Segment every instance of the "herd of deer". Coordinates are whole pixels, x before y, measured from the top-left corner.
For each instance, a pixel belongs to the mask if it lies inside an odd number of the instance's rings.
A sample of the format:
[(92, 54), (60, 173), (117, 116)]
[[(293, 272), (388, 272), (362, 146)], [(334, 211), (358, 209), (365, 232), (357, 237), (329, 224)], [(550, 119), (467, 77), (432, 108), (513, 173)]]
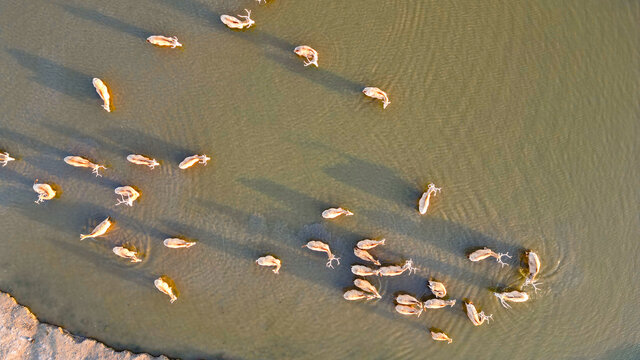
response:
[[(417, 271), (410, 259), (402, 265), (381, 266), (381, 262), (368, 251), (374, 248), (386, 244), (386, 239), (365, 239), (358, 242), (354, 248), (354, 255), (362, 260), (375, 264), (378, 268), (355, 264), (351, 266), (351, 271), (354, 275), (362, 277), (373, 276), (384, 276), (389, 277), (401, 275), (406, 272), (410, 274)], [(415, 315), (419, 317), (425, 309), (440, 309), (448, 306), (453, 307), (456, 303), (456, 299), (446, 300), (447, 289), (443, 283), (431, 279), (427, 284), (431, 292), (436, 298), (421, 301), (409, 294), (403, 293), (395, 297), (395, 310), (402, 315)], [(343, 294), (344, 299), (352, 301), (381, 299), (382, 296), (374, 285), (364, 278), (356, 278), (353, 283), (357, 289), (349, 289)], [(538, 282), (534, 280), (540, 271), (541, 264), (538, 255), (532, 251), (527, 251), (525, 255), (528, 265), (528, 273), (522, 286), (531, 285), (536, 291)], [(526, 292), (515, 290), (493, 293), (505, 308), (512, 307), (506, 302), (525, 302), (530, 298)], [(470, 261), (477, 262), (493, 256), (502, 266), (508, 265), (501, 260), (503, 256), (511, 258), (507, 253), (497, 253), (486, 247), (475, 251), (467, 256)], [(339, 258), (333, 254), (328, 244), (318, 240), (312, 240), (303, 246), (311, 250), (327, 253), (328, 258), (327, 267), (333, 268), (333, 260), (339, 265)], [(487, 315), (483, 312), (478, 312), (474, 304), (470, 301), (464, 301), (467, 316), (474, 326), (478, 326), (491, 319), (493, 315)], [(418, 210), (420, 214), (426, 214), (431, 196), (440, 192), (441, 188), (436, 188), (434, 184), (429, 184), (427, 189), (419, 200)], [(272, 255), (267, 255), (256, 260), (257, 265), (275, 267), (273, 272), (278, 274), (283, 262)], [(350, 216), (354, 215), (351, 211), (340, 208), (330, 208), (322, 212), (322, 217), (326, 219), (334, 219), (341, 216)], [(452, 339), (445, 333), (437, 329), (430, 329), (432, 338), (437, 341), (445, 341), (452, 343)]]
[[(385, 245), (385, 240), (365, 239), (358, 242), (354, 248), (354, 256), (378, 266), (377, 268), (356, 264), (351, 266), (352, 273), (359, 277), (376, 276), (392, 277), (417, 271), (411, 260), (406, 260), (403, 265), (384, 266), (368, 251), (378, 246)], [(422, 301), (409, 294), (400, 294), (395, 297), (395, 309), (399, 314), (420, 316), (424, 309), (438, 309), (457, 304), (455, 299), (449, 300), (444, 299), (447, 293), (444, 283), (430, 279), (427, 286), (436, 298)], [(353, 283), (357, 288), (346, 291), (343, 296), (347, 300), (369, 300), (383, 298), (378, 290), (366, 279), (356, 278)], [(228, 28), (240, 30), (246, 29), (255, 24), (250, 10), (245, 9), (246, 15), (232, 16), (223, 14), (220, 19)], [(540, 271), (540, 259), (534, 251), (527, 251), (525, 255), (528, 263), (528, 274), (522, 287), (530, 285), (537, 291), (535, 278)], [(338, 266), (341, 260), (333, 254), (328, 244), (318, 240), (310, 240), (303, 246), (313, 251), (324, 252), (328, 257), (326, 266), (332, 268), (334, 260)], [(530, 298), (526, 292), (514, 290), (507, 292), (495, 292), (494, 294), (505, 308), (512, 307), (506, 302), (525, 302)], [(101, 176), (98, 170), (107, 168), (80, 156), (67, 156), (62, 160), (73, 167), (90, 168), (96, 176)], [(502, 261), (502, 257), (512, 258), (508, 253), (497, 253), (485, 247), (468, 255), (469, 261), (476, 262), (493, 257), (503, 266), (507, 264)], [(140, 196), (140, 192), (129, 185), (115, 188), (115, 194), (121, 196), (116, 205), (124, 204), (131, 206)], [(171, 304), (177, 300), (177, 291), (171, 279), (164, 275), (154, 281), (155, 287), (161, 292), (169, 296)], [(493, 317), (478, 311), (471, 301), (464, 301), (466, 313), (473, 325), (479, 326)], [(57, 194), (51, 185), (36, 180), (32, 188), (38, 195), (37, 203), (53, 199)], [(309, 46), (303, 45), (292, 50), (295, 54), (305, 59), (304, 66), (314, 65), (318, 67), (318, 52)], [(101, 79), (93, 78), (92, 83), (103, 102), (102, 106), (107, 112), (111, 112), (109, 89)], [(147, 38), (147, 42), (157, 46), (174, 48), (183, 46), (176, 37), (154, 35)], [(426, 214), (432, 196), (441, 191), (434, 184), (430, 184), (417, 203), (419, 214)], [(81, 234), (80, 240), (99, 237), (105, 235), (113, 223), (108, 216), (87, 235)], [(112, 249), (113, 253), (132, 262), (141, 262), (140, 254), (133, 249), (122, 246), (117, 246)], [(365, 87), (362, 92), (367, 96), (382, 101), (384, 109), (391, 103), (385, 92), (376, 87)], [(155, 160), (139, 154), (131, 154), (125, 159), (134, 164), (147, 166), (152, 169), (161, 164)], [(270, 254), (257, 259), (256, 263), (261, 266), (274, 267), (273, 272), (277, 275), (282, 265), (281, 260)], [(180, 169), (187, 169), (198, 163), (206, 165), (210, 158), (205, 155), (194, 155), (186, 158), (178, 165)], [(176, 238), (167, 238), (162, 243), (169, 248), (189, 248), (197, 242)], [(355, 215), (350, 211), (339, 207), (326, 209), (321, 215), (325, 219), (333, 219), (343, 216)], [(443, 332), (432, 328), (431, 335), (434, 340), (452, 342), (451, 338)], [(0, 154), (0, 162), (3, 167), (15, 159), (6, 152)]]

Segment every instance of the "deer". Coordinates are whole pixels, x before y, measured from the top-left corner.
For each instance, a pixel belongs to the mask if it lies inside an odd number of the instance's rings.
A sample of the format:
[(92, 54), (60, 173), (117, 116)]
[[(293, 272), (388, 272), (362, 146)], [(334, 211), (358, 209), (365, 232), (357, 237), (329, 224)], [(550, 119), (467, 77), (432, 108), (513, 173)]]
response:
[(431, 330), (430, 332), (431, 334), (432, 339), (438, 341), (447, 341), (448, 344), (452, 343), (453, 341), (448, 335), (442, 332), (435, 332)]
[(295, 54), (306, 59), (305, 63), (304, 61), (304, 66), (314, 65), (318, 68), (318, 52), (314, 49), (306, 45), (300, 45), (302, 46), (297, 46), (294, 50)]
[(182, 47), (182, 45), (178, 40), (177, 36), (168, 37), (160, 35), (152, 35), (147, 38), (146, 41), (154, 45), (162, 47), (172, 47), (170, 48)]
[(482, 312), (478, 313), (477, 310), (474, 305), (471, 301), (467, 301), (469, 302), (465, 302), (466, 312), (467, 315), (470, 320), (473, 324), (474, 326), (478, 326), (482, 325), (485, 321), (486, 319), (487, 323), (488, 323), (491, 318), (492, 321), (492, 315), (486, 315)]
[(380, 89), (376, 87), (366, 87), (361, 91), (367, 96), (376, 99), (382, 100), (383, 102), (383, 109), (387, 109), (386, 108), (390, 103), (388, 96), (385, 92)]
[(196, 244), (196, 242), (194, 241), (188, 241), (183, 239), (177, 238), (168, 238), (163, 241), (164, 246), (170, 248), (188, 248)]
[(423, 305), (425, 308), (434, 309), (445, 308), (443, 307), (449, 306), (453, 307), (455, 305), (456, 301), (455, 299), (451, 300), (433, 299), (431, 299), (424, 302)]
[(11, 155), (7, 152), (3, 152), (5, 153), (0, 153), (0, 164), (1, 162), (3, 167), (7, 165), (9, 161), (15, 161), (16, 159), (10, 156)]
[(505, 302), (507, 301), (512, 302), (526, 302), (529, 298), (527, 293), (515, 290), (516, 291), (504, 292), (499, 293), (494, 291), (494, 294), (500, 301), (503, 307), (507, 308), (511, 308), (511, 306)]
[(492, 257), (496, 258), (496, 261), (501, 264), (501, 268), (508, 264), (505, 263), (500, 259), (504, 256), (511, 258), (511, 257), (508, 253), (497, 253), (486, 247), (485, 248), (477, 250), (468, 255), (469, 260), (473, 262), (477, 262), (483, 260), (487, 258)]
[(423, 311), (423, 309), (421, 306), (415, 307), (417, 306), (411, 306), (399, 304), (395, 306), (395, 310), (399, 313), (405, 315), (416, 315), (419, 317)]
[(49, 184), (43, 183), (38, 183), (38, 182), (37, 178), (33, 186), (33, 190), (38, 194), (38, 199), (34, 202), (37, 204), (41, 203), (46, 200), (50, 200), (54, 198), (56, 196), (56, 192)]
[(261, 257), (256, 260), (256, 263), (261, 266), (267, 266), (265, 267), (275, 266), (275, 270), (271, 270), (276, 274), (279, 274), (279, 270), (281, 267), (281, 260), (278, 259), (270, 255), (266, 255), (268, 256)]
[(387, 276), (389, 277), (394, 276), (398, 276), (402, 274), (407, 271), (408, 271), (410, 275), (413, 270), (414, 274), (417, 270), (413, 265), (412, 260), (406, 260), (404, 266), (392, 266), (380, 267), (378, 270), (380, 276)]
[(541, 263), (538, 255), (534, 251), (528, 250), (525, 254), (527, 258), (528, 268), (529, 272), (522, 287), (529, 285), (531, 285), (534, 289), (536, 293), (538, 289), (537, 286), (540, 282), (535, 281), (535, 277), (540, 273)]
[(427, 189), (423, 194), (419, 200), (419, 207), (418, 209), (420, 214), (422, 215), (426, 214), (428, 208), (430, 203), (430, 199), (432, 195), (437, 195), (441, 190), (441, 188), (437, 188), (433, 183), (430, 183)]
[(340, 262), (340, 258), (334, 256), (331, 251), (329, 245), (323, 242), (315, 240), (311, 240), (306, 244), (301, 247), (306, 247), (313, 251), (325, 252), (328, 257), (328, 261), (326, 264), (327, 267), (333, 268), (332, 262), (335, 260), (339, 266)]
[(385, 240), (384, 238), (380, 240), (369, 239), (365, 239), (360, 241), (355, 245), (360, 249), (365, 250), (369, 250), (376, 247), (380, 245), (385, 245)]
[(152, 169), (156, 168), (155, 167), (160, 165), (155, 159), (151, 159), (142, 155), (132, 154), (131, 154), (127, 156), (127, 160), (132, 163), (135, 164), (140, 165), (144, 165), (149, 167)]
[(157, 289), (161, 292), (169, 296), (170, 298), (170, 303), (173, 303), (177, 300), (177, 296), (172, 286), (164, 279), (163, 278), (167, 276), (162, 276), (155, 280), (154, 279), (154, 284)]
[(340, 207), (338, 208), (331, 208), (327, 209), (322, 212), (322, 217), (326, 219), (333, 219), (342, 216), (350, 216), (354, 215), (353, 213), (348, 210), (347, 210)]
[(395, 301), (399, 304), (403, 305), (412, 306), (423, 307), (423, 306), (422, 302), (421, 302), (413, 296), (408, 294), (400, 294), (396, 296)]
[(380, 299), (382, 297), (381, 296), (377, 289), (368, 281), (364, 279), (362, 279), (356, 278), (354, 281), (354, 285), (364, 291), (367, 292), (374, 294), (376, 298)]
[(110, 97), (109, 92), (107, 87), (101, 79), (97, 78), (93, 78), (92, 81), (93, 85), (95, 88), (100, 97), (103, 101), (103, 105), (102, 106), (107, 112), (111, 112), (110, 105)]
[(443, 283), (431, 280), (427, 283), (429, 284), (428, 286), (433, 294), (438, 298), (442, 298), (446, 296), (446, 289)]
[(374, 299), (377, 297), (375, 295), (367, 293), (364, 292), (356, 289), (346, 291), (343, 295), (344, 299), (352, 301), (364, 299), (369, 300)]
[(121, 198), (116, 205), (117, 206), (121, 204), (125, 204), (132, 207), (135, 200), (140, 197), (140, 193), (131, 186), (124, 186), (122, 187), (118, 187), (114, 190), (115, 194), (120, 195)]
[(374, 258), (367, 250), (363, 250), (357, 247), (354, 247), (354, 255), (363, 260), (371, 262), (375, 265), (381, 266), (379, 265), (381, 265), (380, 261)]
[(366, 266), (360, 265), (352, 265), (351, 270), (353, 274), (360, 276), (370, 276), (379, 275), (380, 271), (379, 269), (372, 269)]
[(202, 154), (204, 155), (193, 155), (186, 158), (179, 164), (179, 168), (183, 170), (191, 167), (197, 163), (198, 163), (202, 164), (206, 166), (208, 161), (211, 160), (209, 156)]
[(85, 158), (78, 156), (68, 156), (63, 159), (66, 164), (76, 167), (87, 168), (92, 168), (92, 173), (96, 175), (96, 177), (103, 175), (99, 174), (99, 169), (106, 169), (106, 166), (96, 164), (92, 162)]
[(141, 262), (142, 260), (138, 257), (138, 253), (134, 251), (128, 249), (122, 246), (117, 246), (112, 249), (113, 253), (121, 257), (128, 259), (133, 263)]
[(93, 238), (101, 236), (105, 234), (108, 230), (112, 224), (109, 217), (108, 217), (95, 227), (91, 233), (86, 235), (82, 234), (80, 236), (80, 240), (83, 240), (87, 238)]
[(245, 20), (241, 20), (233, 16), (227, 15), (221, 15), (220, 19), (226, 26), (232, 29), (242, 29), (251, 27), (256, 22), (250, 18), (251, 12), (250, 10), (244, 9), (247, 15), (238, 15), (239, 18), (243, 18)]

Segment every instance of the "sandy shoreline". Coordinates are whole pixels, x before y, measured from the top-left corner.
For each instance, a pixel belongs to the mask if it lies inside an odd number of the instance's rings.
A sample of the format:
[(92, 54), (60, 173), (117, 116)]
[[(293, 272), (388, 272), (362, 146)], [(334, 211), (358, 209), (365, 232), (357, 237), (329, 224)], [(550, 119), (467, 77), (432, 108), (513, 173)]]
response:
[(135, 354), (126, 350), (118, 352), (92, 339), (75, 336), (57, 326), (39, 322), (35, 315), (27, 308), (21, 305), (9, 294), (0, 292), (0, 359), (12, 360), (25, 359), (73, 359), (100, 360), (104, 359), (131, 360), (169, 359), (163, 356), (157, 357), (146, 354)]

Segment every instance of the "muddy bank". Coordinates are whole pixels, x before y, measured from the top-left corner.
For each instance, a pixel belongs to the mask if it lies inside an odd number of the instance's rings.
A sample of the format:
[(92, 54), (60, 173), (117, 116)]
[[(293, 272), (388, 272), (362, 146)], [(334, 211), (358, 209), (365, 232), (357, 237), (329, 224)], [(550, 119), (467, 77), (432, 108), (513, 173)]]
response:
[(168, 359), (164, 356), (156, 357), (146, 354), (135, 354), (128, 351), (117, 352), (94, 340), (72, 335), (59, 327), (42, 323), (25, 307), (18, 304), (15, 299), (8, 294), (0, 292), (0, 359), (12, 360), (33, 359), (73, 359), (100, 360), (104, 359), (131, 360)]

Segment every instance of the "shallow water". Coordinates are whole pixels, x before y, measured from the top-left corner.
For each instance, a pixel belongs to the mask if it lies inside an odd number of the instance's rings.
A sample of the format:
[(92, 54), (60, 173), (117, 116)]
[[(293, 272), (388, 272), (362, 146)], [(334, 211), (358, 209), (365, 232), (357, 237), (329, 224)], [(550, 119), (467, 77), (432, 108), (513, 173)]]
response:
[[(486, 359), (586, 359), (631, 359), (640, 357), (640, 318), (635, 299), (640, 291), (634, 266), (638, 253), (638, 152), (640, 3), (633, 1), (444, 2), (440, 1), (273, 1), (265, 7), (251, 1), (154, 0), (128, 1), (7, 1), (0, 4), (0, 111), (0, 148), (20, 158), (0, 170), (0, 289), (9, 292), (43, 319), (114, 347), (184, 358), (343, 358), (396, 359), (438, 357)], [(352, 284), (353, 245), (364, 237), (386, 237), (388, 245), (372, 252), (388, 264), (412, 258), (420, 270), (416, 275), (376, 279), (384, 298), (372, 303), (347, 303), (341, 293)], [(469, 298), (496, 321), (474, 328), (459, 307), (427, 311), (418, 319), (395, 314), (392, 297), (399, 290), (427, 298), (426, 281), (431, 277), (445, 282), (452, 299)], [(488, 289), (521, 284), (519, 256), (524, 249), (535, 249), (542, 259), (541, 290), (528, 302), (505, 311)], [(219, 21), (219, 14), (239, 14), (244, 7), (252, 8), (257, 27), (244, 32), (229, 31)], [(465, 252), (483, 246), (515, 255), (507, 269), (493, 261), (469, 263)], [(326, 256), (300, 247), (313, 237), (326, 241), (342, 260), (335, 270), (325, 268)], [(61, 160), (71, 154), (89, 157), (109, 167), (100, 179)], [(35, 179), (58, 185), (60, 197), (38, 206), (31, 186)], [(305, 68), (290, 50), (304, 43), (320, 51), (320, 68)], [(135, 207), (116, 206), (115, 186), (134, 185), (143, 193)], [(429, 181), (443, 188), (424, 217), (417, 214), (417, 200)], [(145, 253), (143, 263), (130, 264), (112, 254), (112, 246), (131, 243)], [(106, 114), (91, 84), (91, 77), (100, 77), (111, 89), (114, 111)], [(78, 237), (109, 215), (117, 226), (103, 238), (80, 242)], [(151, 34), (177, 35), (185, 48), (177, 50), (155, 48), (143, 41)], [(181, 293), (174, 305), (152, 285), (159, 275), (170, 275)], [(388, 90), (392, 104), (386, 109), (358, 93), (366, 85)], [(212, 156), (209, 166), (180, 171), (177, 162), (196, 152)], [(280, 276), (254, 265), (254, 260), (268, 252), (284, 261)], [(144, 153), (163, 163), (154, 171), (125, 162), (129, 153)], [(352, 210), (357, 215), (328, 222), (319, 216), (324, 208), (338, 205)], [(164, 248), (161, 240), (176, 235), (199, 241), (184, 251)], [(432, 342), (426, 329), (441, 328), (455, 340), (452, 345)]]

